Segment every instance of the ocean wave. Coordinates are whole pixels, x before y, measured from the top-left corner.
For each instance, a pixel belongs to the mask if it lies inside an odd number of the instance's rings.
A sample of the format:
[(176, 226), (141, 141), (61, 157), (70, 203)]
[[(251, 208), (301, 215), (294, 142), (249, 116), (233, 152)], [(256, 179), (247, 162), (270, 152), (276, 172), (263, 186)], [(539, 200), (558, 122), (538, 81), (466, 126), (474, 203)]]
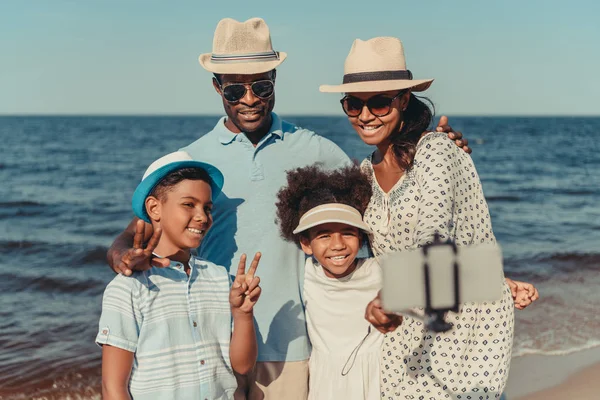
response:
[(531, 355), (561, 356), (575, 353), (595, 348), (600, 347), (600, 340), (592, 340), (582, 345), (564, 349), (550, 349), (522, 348), (513, 348), (512, 355), (513, 358), (521, 357)]
[(81, 264), (106, 263), (106, 255), (108, 248), (104, 246), (84, 245), (77, 243), (52, 243), (44, 241), (38, 241), (20, 240), (14, 241), (0, 240), (0, 254), (11, 254), (17, 252), (21, 255), (34, 255), (47, 252), (54, 258), (68, 258), (64, 262), (71, 264)]
[[(70, 372), (63, 376), (52, 377), (57, 374), (44, 375), (40, 375), (38, 370), (28, 371), (28, 380), (19, 385), (11, 387), (10, 382), (3, 382), (0, 378), (0, 400), (92, 400), (101, 400), (101, 381), (99, 368), (95, 368), (86, 368), (79, 372)], [(1, 383), (10, 383), (6, 386)], [(71, 370), (75, 366), (70, 366)]]
[(90, 388), (82, 393), (67, 392), (65, 393), (58, 393), (52, 394), (50, 391), (46, 391), (42, 394), (31, 394), (25, 393), (5, 395), (0, 394), (0, 400), (101, 400), (101, 394), (99, 390), (94, 388)]
[(0, 253), (3, 250), (24, 249), (28, 249), (33, 248), (37, 246), (44, 246), (49, 245), (48, 243), (32, 241), (28, 241), (24, 240), (25, 241), (0, 241)]
[(101, 263), (103, 264), (107, 262), (106, 259), (108, 248), (101, 246), (97, 246), (92, 248), (81, 251), (75, 254), (73, 258), (73, 262), (77, 264), (86, 264)]
[(487, 196), (485, 197), (487, 202), (518, 202), (522, 200), (521, 197), (517, 196), (505, 195), (498, 195), (496, 196)]
[(539, 254), (527, 258), (511, 257), (505, 258), (505, 265), (510, 272), (511, 276), (516, 275), (519, 279), (544, 280), (562, 275), (580, 276), (592, 272), (600, 272), (600, 253), (570, 252), (559, 252), (561, 253)]
[(97, 290), (102, 287), (103, 283), (102, 281), (92, 279), (83, 281), (73, 280), (57, 279), (46, 277), (39, 277), (29, 282), (26, 286), (27, 289), (34, 289), (38, 291), (47, 292), (77, 293), (81, 293), (90, 290)]
[(539, 256), (538, 261), (543, 262), (550, 262), (554, 261), (565, 262), (581, 262), (587, 265), (597, 265), (600, 261), (600, 253), (588, 253), (570, 252), (565, 253), (556, 253), (548, 255), (543, 255)]
[(16, 293), (24, 291), (33, 291), (51, 293), (83, 293), (91, 290), (96, 292), (101, 291), (104, 281), (92, 279), (80, 280), (72, 278), (56, 278), (45, 276), (23, 279), (22, 275), (10, 273), (0, 273), (0, 282), (6, 282), (11, 284), (1, 284), (2, 293)]
[(58, 257), (64, 257), (64, 254), (60, 254), (60, 245), (55, 244), (43, 241), (19, 240), (0, 240), (0, 255), (8, 255), (13, 261), (21, 262), (24, 258), (26, 259), (30, 256), (47, 256), (52, 258), (50, 259), (55, 259)]
[(575, 189), (554, 189), (554, 193), (572, 195), (595, 195), (599, 193), (598, 191), (594, 190), (589, 190), (583, 189), (579, 190)]
[(44, 206), (45, 204), (37, 202), (23, 200), (25, 201), (16, 201), (0, 202), (0, 207), (29, 207)]

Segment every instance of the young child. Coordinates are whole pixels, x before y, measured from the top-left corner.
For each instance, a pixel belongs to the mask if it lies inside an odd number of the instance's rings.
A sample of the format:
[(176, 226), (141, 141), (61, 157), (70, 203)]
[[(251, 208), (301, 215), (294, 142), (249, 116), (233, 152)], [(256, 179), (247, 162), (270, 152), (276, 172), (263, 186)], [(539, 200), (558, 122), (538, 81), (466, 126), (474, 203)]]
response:
[(328, 172), (313, 166), (298, 169), (288, 172), (288, 185), (278, 193), (277, 213), (282, 236), (288, 240), (297, 242), (309, 257), (305, 266), (303, 295), (308, 331), (313, 348), (309, 362), (309, 399), (378, 399), (380, 395), (380, 351), (383, 335), (371, 327), (364, 317), (365, 307), (381, 287), (381, 269), (373, 258), (357, 260), (357, 255), (369, 230), (362, 220), (362, 215), (371, 197), (371, 184), (357, 167), (349, 167), (339, 170)]
[(223, 185), (223, 177), (219, 170), (208, 164), (195, 161), (185, 152), (179, 151), (162, 157), (150, 165), (134, 194), (132, 202), (134, 213), (140, 218), (152, 224), (154, 229), (161, 228), (162, 234), (154, 250), (157, 256), (170, 258), (171, 263), (169, 267), (136, 272), (130, 278), (118, 274), (105, 290), (96, 342), (102, 346), (102, 382), (104, 399), (231, 399), (237, 386), (233, 371), (244, 374), (251, 370), (256, 360), (257, 344), (253, 321), (253, 308), (260, 295), (259, 278), (254, 275), (261, 255), (256, 255), (249, 269), (245, 272), (246, 257), (242, 255), (231, 290), (228, 272), (224, 268), (198, 258), (189, 251), (198, 247), (212, 223), (211, 211), (213, 198), (219, 193)]

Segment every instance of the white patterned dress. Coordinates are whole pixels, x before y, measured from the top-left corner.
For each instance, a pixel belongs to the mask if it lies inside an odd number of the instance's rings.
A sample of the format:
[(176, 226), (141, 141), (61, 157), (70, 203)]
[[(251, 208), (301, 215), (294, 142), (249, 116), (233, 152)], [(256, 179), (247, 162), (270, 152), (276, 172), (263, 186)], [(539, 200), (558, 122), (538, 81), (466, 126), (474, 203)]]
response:
[[(382, 348), (381, 395), (383, 399), (413, 399), (417, 400), (460, 399), (490, 399), (499, 398), (506, 384), (510, 362), (513, 337), (514, 313), (513, 300), (508, 287), (504, 281), (503, 297), (499, 302), (462, 304), (459, 313), (449, 312), (445, 320), (455, 325), (449, 332), (437, 334), (426, 330), (421, 321), (407, 316), (396, 331), (386, 335)], [(417, 248), (431, 242), (436, 231), (442, 239), (451, 238), (460, 246), (495, 242), (488, 208), (482, 190), (480, 181), (470, 156), (460, 149), (443, 133), (429, 133), (419, 141), (413, 165), (387, 194), (377, 184), (370, 157), (364, 160), (361, 166), (364, 172), (373, 178), (373, 195), (363, 218), (374, 232), (370, 239), (373, 253), (377, 257), (388, 252)]]

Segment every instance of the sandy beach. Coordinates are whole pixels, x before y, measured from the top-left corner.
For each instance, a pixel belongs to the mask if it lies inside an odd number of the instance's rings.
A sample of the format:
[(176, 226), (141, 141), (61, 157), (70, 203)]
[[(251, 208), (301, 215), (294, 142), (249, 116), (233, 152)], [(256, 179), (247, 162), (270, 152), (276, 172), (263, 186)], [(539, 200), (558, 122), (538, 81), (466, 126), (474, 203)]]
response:
[(600, 347), (560, 356), (545, 356), (535, 355), (513, 358), (506, 393), (508, 400), (563, 400), (567, 399), (586, 400), (596, 400), (600, 398)]

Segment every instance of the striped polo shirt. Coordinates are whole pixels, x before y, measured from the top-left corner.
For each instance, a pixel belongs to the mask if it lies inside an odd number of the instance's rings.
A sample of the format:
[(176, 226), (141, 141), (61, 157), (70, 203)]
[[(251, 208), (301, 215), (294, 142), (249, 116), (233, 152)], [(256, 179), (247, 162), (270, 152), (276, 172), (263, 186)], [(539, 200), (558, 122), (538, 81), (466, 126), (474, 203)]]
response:
[(141, 272), (136, 272), (130, 277), (118, 275), (109, 283), (104, 293), (98, 334), (95, 341), (100, 345), (107, 344), (135, 353), (129, 386), (132, 398), (158, 399), (232, 399), (236, 384), (229, 358), (229, 346), (231, 334), (231, 317), (229, 301), (230, 278), (225, 268), (192, 256), (189, 262), (191, 269), (189, 277), (185, 272), (182, 263), (172, 262), (168, 268), (154, 268)]

